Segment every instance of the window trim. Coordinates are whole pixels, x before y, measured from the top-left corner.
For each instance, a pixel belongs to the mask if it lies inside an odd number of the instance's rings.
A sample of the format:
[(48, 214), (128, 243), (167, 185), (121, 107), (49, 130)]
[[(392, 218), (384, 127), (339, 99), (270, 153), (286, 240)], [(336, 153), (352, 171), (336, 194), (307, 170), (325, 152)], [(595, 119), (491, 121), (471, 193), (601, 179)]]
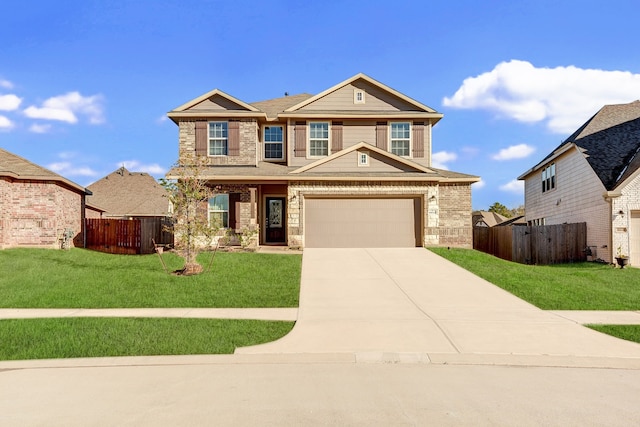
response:
[(541, 170), (541, 175), (542, 193), (547, 193), (552, 191), (557, 188), (557, 179), (556, 166), (555, 162), (549, 164)]
[[(354, 104), (365, 104), (366, 102), (366, 98), (365, 91), (362, 89), (354, 88), (353, 101)], [(361, 95), (359, 100), (357, 95)]]
[[(209, 121), (207, 127), (207, 157), (225, 157), (229, 155), (229, 121)], [(221, 138), (211, 137), (211, 124), (225, 124), (226, 138)], [(212, 149), (211, 143), (215, 141), (225, 141), (224, 154), (211, 154)]]
[[(397, 155), (404, 158), (412, 158), (412, 148), (413, 144), (412, 133), (412, 129), (413, 123), (410, 121), (393, 121), (388, 123), (388, 151), (393, 154)], [(408, 134), (409, 134), (408, 138), (392, 138), (393, 126), (395, 124), (408, 124), (409, 128), (408, 129)], [(393, 141), (404, 140), (408, 140), (408, 155), (403, 155), (397, 154), (393, 152)]]
[[(358, 167), (368, 167), (370, 164), (369, 160), (370, 158), (370, 154), (368, 150), (359, 150), (358, 152), (357, 150), (358, 156), (358, 161), (357, 159)], [(363, 163), (363, 159), (364, 157), (365, 161)]]
[[(208, 205), (207, 209), (208, 217), (208, 223), (209, 227), (212, 227), (211, 220), (211, 213), (223, 213), (223, 217), (222, 226), (219, 228), (228, 229), (230, 226), (230, 197), (229, 193), (216, 193), (211, 196), (208, 200)], [(226, 204), (227, 210), (216, 209), (212, 209), (211, 203), (215, 198), (220, 196), (226, 196), (227, 200)], [(224, 213), (226, 213), (226, 226), (224, 223)]]
[[(285, 151), (285, 125), (281, 124), (268, 124), (262, 126), (262, 142), (263, 146), (262, 151), (262, 157), (264, 161), (284, 161), (286, 156)], [(265, 134), (267, 127), (280, 127), (282, 130), (282, 139), (280, 143), (282, 147), (281, 148), (281, 153), (282, 153), (280, 158), (271, 157), (267, 158), (266, 155), (266, 143), (272, 144), (276, 144), (273, 142), (267, 142)]]
[[(307, 158), (316, 159), (325, 158), (330, 155), (331, 143), (331, 121), (307, 121)], [(311, 138), (311, 125), (316, 123), (325, 124), (327, 125), (326, 151), (328, 153), (325, 155), (311, 155), (311, 140), (320, 140), (320, 138)], [(324, 138), (321, 139), (324, 140)]]

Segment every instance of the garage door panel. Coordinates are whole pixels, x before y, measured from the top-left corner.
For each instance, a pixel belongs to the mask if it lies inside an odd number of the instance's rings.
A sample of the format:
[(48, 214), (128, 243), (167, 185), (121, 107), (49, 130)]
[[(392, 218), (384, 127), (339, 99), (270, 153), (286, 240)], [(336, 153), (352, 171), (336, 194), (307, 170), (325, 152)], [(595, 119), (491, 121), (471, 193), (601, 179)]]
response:
[(314, 199), (310, 198), (305, 200), (305, 246), (310, 247), (414, 247), (420, 244), (417, 223), (418, 201), (414, 198), (356, 198), (328, 199), (324, 198)]

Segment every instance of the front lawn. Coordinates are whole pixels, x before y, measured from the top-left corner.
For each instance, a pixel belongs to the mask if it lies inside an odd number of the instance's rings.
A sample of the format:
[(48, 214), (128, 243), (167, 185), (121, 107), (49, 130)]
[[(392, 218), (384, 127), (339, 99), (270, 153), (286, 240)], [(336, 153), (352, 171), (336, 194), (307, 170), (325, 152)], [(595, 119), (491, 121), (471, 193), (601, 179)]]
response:
[(635, 342), (640, 343), (640, 325), (585, 325), (594, 330), (626, 340)]
[[(0, 251), (0, 308), (150, 308), (211, 307), (215, 308), (288, 307), (298, 307), (301, 264), (301, 255), (220, 252), (216, 254), (210, 271), (196, 276), (176, 276), (165, 273), (157, 255), (115, 255), (75, 248), (68, 251), (44, 249), (9, 249)], [(182, 268), (181, 260), (172, 253), (164, 253), (163, 257), (170, 271)], [(212, 253), (204, 253), (197, 260), (207, 269)]]
[(48, 318), (40, 319), (0, 320), (0, 360), (13, 360), (92, 357), (210, 354), (231, 354), (236, 347), (254, 345), (275, 340), (287, 334), (293, 326), (293, 322), (246, 320), (143, 318)]
[(542, 309), (549, 310), (640, 310), (640, 269), (634, 268), (619, 269), (605, 264), (591, 263), (560, 264), (547, 266), (532, 266), (506, 261), (479, 251), (468, 249), (429, 248), (430, 250), (473, 273)]

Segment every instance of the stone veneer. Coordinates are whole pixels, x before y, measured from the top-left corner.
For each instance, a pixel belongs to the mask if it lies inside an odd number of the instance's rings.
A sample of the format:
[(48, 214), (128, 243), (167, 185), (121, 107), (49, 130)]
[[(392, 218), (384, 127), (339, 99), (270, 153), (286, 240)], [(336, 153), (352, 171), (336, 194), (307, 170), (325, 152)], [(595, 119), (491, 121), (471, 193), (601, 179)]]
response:
[[(256, 119), (244, 119), (240, 121), (240, 155), (236, 156), (207, 156), (209, 165), (257, 165), (258, 135), (259, 128)], [(179, 124), (179, 153), (190, 152), (195, 152), (195, 121), (189, 120), (181, 120)]]
[(442, 245), (462, 247), (472, 247), (471, 194), (471, 184), (460, 184), (456, 185), (421, 182), (394, 182), (378, 181), (364, 182), (330, 181), (317, 182), (311, 181), (292, 181), (288, 188), (288, 246), (293, 247), (304, 247), (303, 205), (305, 196), (314, 195), (340, 196), (344, 195), (363, 196), (378, 195), (382, 196), (391, 195), (409, 195), (420, 196), (423, 201), (423, 244), (427, 246)]
[(22, 246), (59, 248), (64, 231), (68, 229), (72, 231), (76, 247), (82, 244), (82, 226), (84, 206), (84, 201), (82, 195), (54, 182), (40, 181), (12, 181), (0, 178), (0, 248), (5, 248)]

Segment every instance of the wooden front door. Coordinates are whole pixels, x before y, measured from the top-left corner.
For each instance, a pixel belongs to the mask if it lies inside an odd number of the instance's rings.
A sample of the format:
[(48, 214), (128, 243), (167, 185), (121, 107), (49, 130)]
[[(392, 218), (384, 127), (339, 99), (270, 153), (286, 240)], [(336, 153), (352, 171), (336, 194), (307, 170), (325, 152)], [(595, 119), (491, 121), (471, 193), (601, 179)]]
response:
[(265, 228), (266, 232), (265, 241), (267, 243), (286, 243), (286, 197), (266, 197), (266, 207), (265, 211), (266, 215), (265, 222)]

